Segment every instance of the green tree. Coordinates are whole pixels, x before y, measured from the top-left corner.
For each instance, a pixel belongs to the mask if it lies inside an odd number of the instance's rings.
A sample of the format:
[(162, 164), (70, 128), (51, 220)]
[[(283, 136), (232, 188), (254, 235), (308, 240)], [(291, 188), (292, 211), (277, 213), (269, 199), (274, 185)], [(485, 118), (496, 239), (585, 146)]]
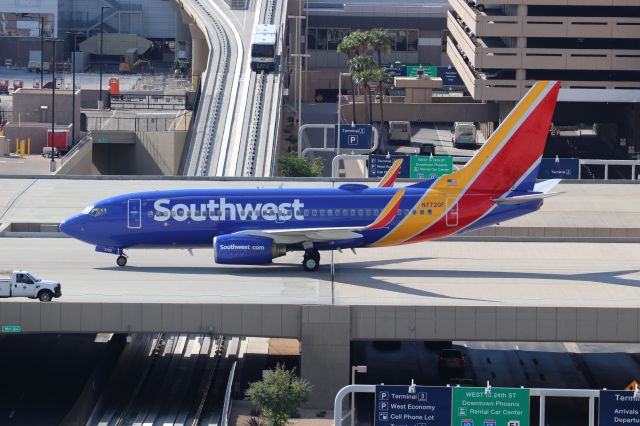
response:
[(349, 68), (354, 80), (356, 84), (364, 89), (365, 99), (365, 103), (368, 98), (368, 107), (369, 123), (372, 123), (372, 101), (370, 93), (371, 74), (370, 73), (375, 67), (375, 61), (370, 56), (360, 55), (353, 58), (349, 63)]
[(280, 158), (279, 162), (280, 162), (284, 177), (316, 177), (321, 173), (324, 167), (323, 161), (321, 157), (317, 157), (310, 161), (309, 161), (304, 158), (299, 157), (293, 153), (286, 157)]
[(378, 61), (378, 66), (382, 66), (382, 54), (388, 54), (391, 50), (394, 40), (390, 34), (386, 31), (381, 29), (373, 29), (368, 31), (366, 37), (369, 47), (376, 52)]
[(284, 426), (289, 419), (290, 415), (296, 411), (303, 402), (307, 401), (309, 395), (311, 390), (311, 386), (307, 381), (296, 376), (294, 371), (286, 370), (280, 363), (276, 368), (261, 381), (251, 383), (249, 388), (246, 392), (246, 397), (250, 400), (257, 404), (261, 411), (262, 415), (268, 422), (270, 426)]

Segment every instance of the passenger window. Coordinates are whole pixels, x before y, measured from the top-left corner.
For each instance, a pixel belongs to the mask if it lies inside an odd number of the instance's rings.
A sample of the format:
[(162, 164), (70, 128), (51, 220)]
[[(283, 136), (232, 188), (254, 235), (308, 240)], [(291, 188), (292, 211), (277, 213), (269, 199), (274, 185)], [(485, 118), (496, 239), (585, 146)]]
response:
[(319, 211), (319, 215), (321, 216), (325, 216), (325, 211), (324, 209), (320, 209)]
[(310, 210), (306, 209), (304, 211), (304, 216), (308, 216), (307, 217), (309, 216), (309, 211)]
[(358, 216), (363, 216), (364, 212), (363, 209), (358, 209)]
[(415, 215), (417, 214), (417, 211), (416, 210), (412, 210), (412, 213), (410, 214)]
[(312, 211), (312, 216), (317, 216), (317, 211), (318, 210), (314, 209)]
[(371, 209), (366, 209), (366, 216), (370, 216), (371, 214)]
[(424, 215), (424, 211), (422, 208), (420, 211), (420, 215)]
[(327, 215), (329, 216), (333, 216), (333, 211), (332, 209), (328, 209), (327, 211)]
[(347, 209), (343, 209), (342, 212), (343, 216), (348, 216), (349, 214), (348, 210)]
[(335, 211), (335, 216), (340, 216), (340, 211), (341, 210), (337, 209)]
[(374, 209), (374, 215), (377, 215), (375, 216), (379, 215), (379, 209)]
[(428, 215), (432, 215), (432, 211), (430, 208), (428, 211)]
[(351, 209), (350, 211), (350, 215), (353, 216), (355, 216), (356, 212), (355, 209)]

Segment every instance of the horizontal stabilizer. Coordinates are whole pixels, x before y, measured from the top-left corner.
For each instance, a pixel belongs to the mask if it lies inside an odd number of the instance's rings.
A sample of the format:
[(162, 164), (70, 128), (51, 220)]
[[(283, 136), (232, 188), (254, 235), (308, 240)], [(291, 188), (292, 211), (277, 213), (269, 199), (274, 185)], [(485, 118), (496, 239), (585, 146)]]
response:
[(511, 197), (498, 198), (491, 200), (497, 204), (521, 204), (533, 201), (540, 200), (554, 196), (560, 194), (556, 192), (548, 192), (546, 193), (537, 193), (517, 196)]
[(551, 180), (546, 180), (542, 182), (535, 184), (534, 189), (535, 192), (548, 193), (557, 185), (561, 182), (561, 179), (549, 179)]

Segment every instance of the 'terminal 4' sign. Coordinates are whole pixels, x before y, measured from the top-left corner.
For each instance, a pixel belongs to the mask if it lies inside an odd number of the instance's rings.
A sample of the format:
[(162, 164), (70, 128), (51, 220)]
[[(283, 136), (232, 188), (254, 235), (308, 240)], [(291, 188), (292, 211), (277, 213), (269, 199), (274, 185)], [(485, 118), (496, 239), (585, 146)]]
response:
[(409, 393), (409, 387), (405, 385), (377, 385), (376, 389), (374, 426), (451, 426), (451, 388), (443, 387), (415, 386), (415, 392)]

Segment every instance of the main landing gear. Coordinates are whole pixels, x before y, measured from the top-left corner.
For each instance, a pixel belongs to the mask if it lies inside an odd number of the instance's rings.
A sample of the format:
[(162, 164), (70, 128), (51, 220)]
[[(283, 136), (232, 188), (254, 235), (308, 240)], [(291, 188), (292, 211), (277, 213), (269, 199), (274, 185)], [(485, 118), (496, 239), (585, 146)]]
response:
[(123, 254), (120, 254), (117, 258), (116, 262), (119, 267), (124, 267), (127, 263), (127, 256)]
[(302, 264), (304, 269), (309, 272), (314, 272), (318, 270), (320, 265), (320, 254), (318, 250), (313, 249), (313, 250), (306, 251), (303, 260)]

